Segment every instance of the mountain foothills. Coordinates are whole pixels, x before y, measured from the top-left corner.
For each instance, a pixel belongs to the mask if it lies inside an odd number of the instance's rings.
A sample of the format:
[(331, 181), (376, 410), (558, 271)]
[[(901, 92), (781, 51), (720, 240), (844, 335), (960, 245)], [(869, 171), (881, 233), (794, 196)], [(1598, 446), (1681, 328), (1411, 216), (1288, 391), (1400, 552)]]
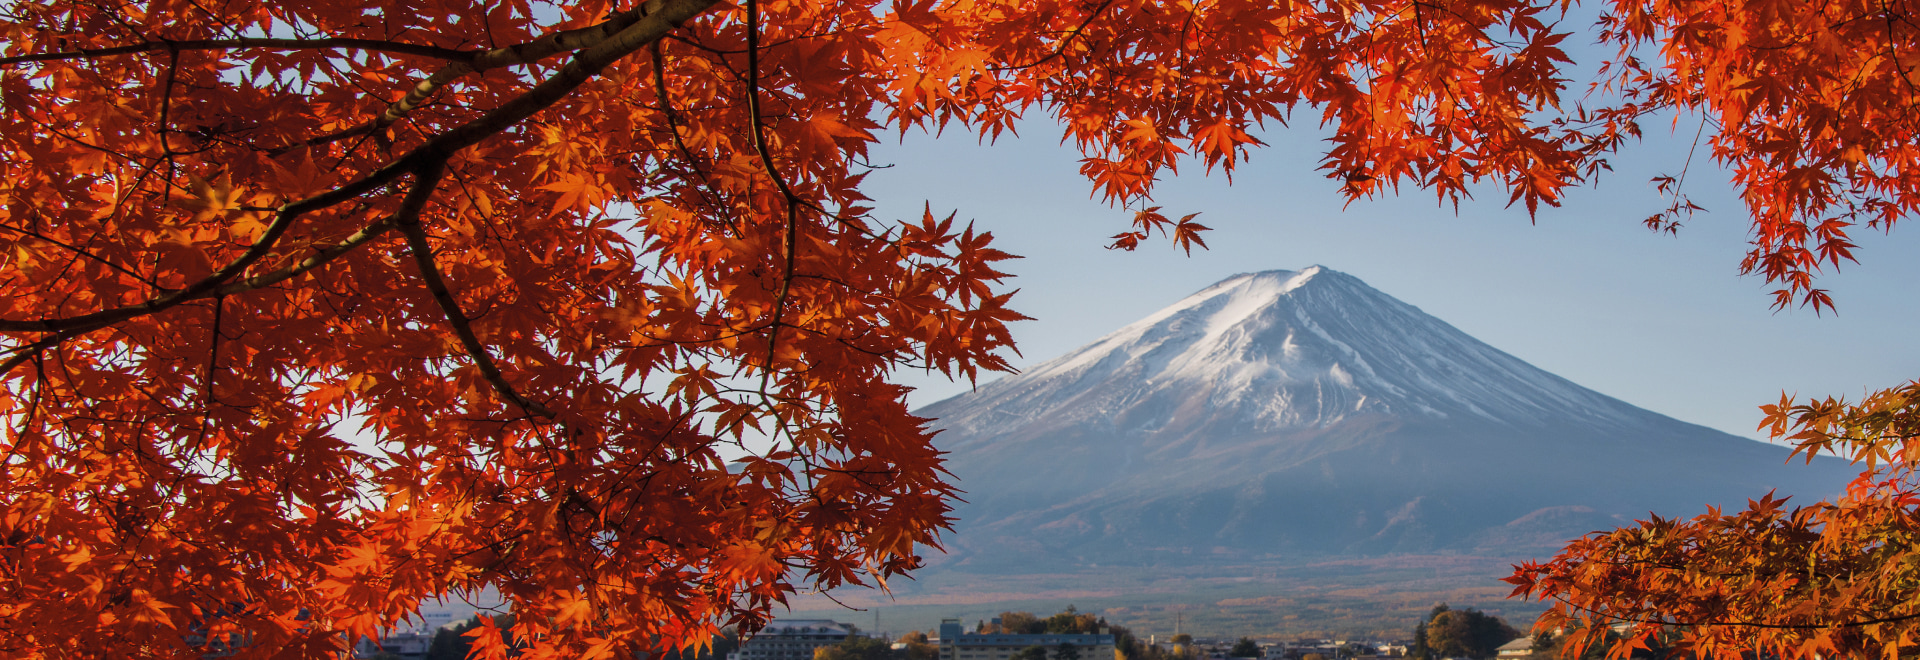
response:
[(1514, 358), (1348, 275), (1318, 266), (1296, 272), (1272, 271), (1233, 276), (1060, 358), (920, 410), (943, 430), (937, 438), (966, 497), (943, 567), (997, 572), (1051, 557), (1060, 569), (1075, 565), (1177, 565), (1280, 557), (1454, 553), (1515, 557), (1550, 554), (1581, 533), (1619, 527), (1647, 514), (1694, 515), (1707, 504), (1738, 505), (1774, 490), (1810, 501), (1837, 493), (1854, 472), (1840, 459), (1788, 464), (1788, 450), (1661, 416), (1588, 389)]

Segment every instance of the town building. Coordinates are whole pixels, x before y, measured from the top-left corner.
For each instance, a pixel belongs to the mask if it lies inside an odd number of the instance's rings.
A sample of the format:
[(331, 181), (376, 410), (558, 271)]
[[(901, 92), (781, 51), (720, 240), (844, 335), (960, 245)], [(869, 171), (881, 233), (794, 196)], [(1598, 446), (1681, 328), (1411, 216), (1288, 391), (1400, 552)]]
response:
[(365, 659), (381, 657), (395, 657), (404, 660), (419, 660), (425, 658), (433, 640), (433, 634), (427, 633), (401, 632), (386, 635), (377, 640), (361, 637), (354, 647), (354, 657)]
[(828, 620), (810, 619), (775, 620), (750, 638), (743, 640), (737, 650), (728, 654), (728, 660), (812, 660), (816, 648), (840, 643), (850, 636), (862, 636), (853, 625)]
[(1528, 636), (1521, 636), (1498, 647), (1496, 654), (1499, 659), (1510, 659), (1527, 658), (1533, 656), (1532, 645), (1533, 639)]
[(964, 632), (960, 619), (943, 619), (939, 631), (938, 647), (941, 653), (940, 660), (1010, 660), (1017, 654), (1030, 647), (1041, 647), (1047, 651), (1047, 660), (1120, 660), (1115, 651), (1115, 640), (1112, 634), (1017, 634)]

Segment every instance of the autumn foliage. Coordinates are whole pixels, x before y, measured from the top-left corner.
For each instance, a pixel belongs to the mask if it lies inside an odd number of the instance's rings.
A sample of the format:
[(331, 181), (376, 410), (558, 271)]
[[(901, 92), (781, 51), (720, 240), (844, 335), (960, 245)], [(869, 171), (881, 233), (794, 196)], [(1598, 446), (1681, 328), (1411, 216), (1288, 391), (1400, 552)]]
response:
[[(488, 625), (473, 633), (478, 654), (594, 658), (705, 639), (722, 624), (754, 629), (793, 590), (877, 583), (915, 567), (943, 528), (953, 488), (893, 372), (921, 368), (963, 378), (1007, 367), (1010, 290), (990, 237), (931, 209), (920, 218), (876, 218), (860, 191), (870, 143), (912, 130), (965, 132), (988, 140), (1053, 117), (1098, 197), (1134, 213), (1116, 248), (1163, 236), (1190, 250), (1206, 227), (1145, 205), (1154, 182), (1185, 167), (1233, 173), (1266, 130), (1305, 120), (1333, 132), (1321, 165), (1341, 193), (1359, 197), (1409, 184), (1451, 199), (1490, 187), (1533, 210), (1593, 176), (1648, 118), (1705, 117), (1713, 156), (1736, 172), (1756, 222), (1749, 269), (1781, 284), (1780, 304), (1830, 305), (1811, 275), (1851, 258), (1850, 227), (1888, 228), (1914, 205), (1913, 31), (1904, 2), (1632, 2), (1607, 7), (1597, 36), (1618, 50), (1588, 108), (1568, 89), (1566, 5), (1528, 0), (920, 0), (567, 2), (157, 0), (139, 5), (51, 0), (0, 7), (0, 586), (0, 657), (334, 657), (353, 639), (410, 619), (424, 601), (498, 591), (515, 613), (511, 637)], [(1666, 524), (1640, 535), (1722, 558), (1799, 586), (1699, 581), (1760, 600), (1699, 596), (1773, 622), (1833, 625), (1902, 596), (1863, 570), (1904, 571), (1907, 449), (1899, 444), (1887, 482), (1811, 514), (1762, 507), (1713, 530)], [(1680, 590), (1665, 574), (1610, 582), (1571, 577), (1627, 547), (1592, 538), (1526, 587), (1601, 615), (1627, 614), (1622, 588)], [(1855, 437), (1851, 413), (1911, 412), (1910, 400), (1781, 409), (1783, 429), (1862, 448), (1913, 435)], [(1894, 640), (1895, 624), (1850, 628), (1806, 649)], [(1852, 519), (1872, 543), (1809, 547)], [(1681, 199), (1649, 223), (1671, 229), (1688, 206)], [(1760, 551), (1743, 529), (1799, 550)], [(1802, 559), (1820, 580), (1792, 582)]]
[[(1577, 539), (1554, 560), (1515, 567), (1515, 591), (1553, 604), (1536, 626), (1569, 632), (1566, 649), (1600, 645), (1617, 658), (1651, 647), (1698, 657), (1902, 657), (1920, 641), (1920, 426), (1920, 380), (1850, 401), (1834, 398), (1766, 404), (1761, 429), (1807, 458), (1828, 452), (1852, 459), (1865, 471), (1836, 499), (1788, 505), (1786, 493), (1759, 496), (1743, 511), (1712, 510), (1689, 520), (1653, 518), (1637, 526)], [(1600, 41), (1619, 47), (1603, 82), (1623, 94), (1621, 103), (1582, 116), (1607, 127), (1626, 117), (1679, 109), (1696, 114), (1714, 159), (1729, 170), (1753, 214), (1753, 247), (1741, 268), (1779, 285), (1774, 304), (1831, 308), (1832, 300), (1813, 284), (1816, 273), (1854, 259), (1851, 232), (1860, 227), (1888, 231), (1920, 203), (1920, 116), (1913, 112), (1920, 54), (1913, 2), (1803, 2), (1762, 0), (1742, 3), (1692, 2), (1615, 3), (1600, 20)], [(1671, 231), (1692, 205), (1676, 192), (1674, 205), (1647, 223)], [(1670, 193), (1680, 181), (1670, 176), (1660, 182)]]
[(1920, 491), (1920, 383), (1911, 383), (1850, 402), (1833, 398), (1799, 403), (1788, 400), (1764, 407), (1773, 436), (1797, 443), (1801, 453), (1834, 452), (1868, 468), (1838, 499), (1790, 507), (1783, 496), (1767, 495), (1734, 512), (1714, 510), (1686, 521), (1652, 517), (1636, 526), (1573, 541), (1560, 558), (1519, 567), (1512, 579), (1518, 594), (1531, 594), (1554, 603), (1538, 627), (1566, 629), (1569, 650), (1596, 644), (1622, 654), (1659, 645), (1701, 657), (1749, 657), (1756, 648), (1785, 657), (1898, 657), (1914, 648), (1920, 615)]

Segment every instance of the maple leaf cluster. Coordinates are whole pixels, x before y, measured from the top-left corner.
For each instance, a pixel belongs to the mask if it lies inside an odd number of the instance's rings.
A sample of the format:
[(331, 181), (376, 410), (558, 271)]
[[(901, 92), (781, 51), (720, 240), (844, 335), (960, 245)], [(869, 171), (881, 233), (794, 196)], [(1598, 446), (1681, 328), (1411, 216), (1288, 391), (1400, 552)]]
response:
[[(697, 644), (723, 625), (754, 631), (793, 590), (885, 583), (937, 548), (956, 489), (892, 373), (913, 368), (965, 379), (1008, 368), (1010, 295), (991, 236), (928, 209), (916, 219), (876, 218), (861, 191), (871, 144), (888, 132), (963, 130), (993, 140), (1040, 113), (1057, 119), (1097, 197), (1136, 211), (1118, 249), (1162, 234), (1182, 249), (1205, 245), (1195, 214), (1172, 220), (1146, 203), (1156, 181), (1186, 166), (1233, 173), (1267, 130), (1306, 113), (1333, 131), (1321, 167), (1352, 198), (1412, 185), (1456, 201), (1474, 185), (1495, 185), (1532, 211), (1586, 180), (1652, 115), (1684, 109), (1712, 119), (1714, 157), (1734, 168), (1756, 216), (1751, 269), (1782, 285), (1781, 301), (1829, 305), (1811, 275), (1851, 257), (1853, 222), (1888, 228), (1912, 207), (1911, 28), (1905, 3), (1620, 3), (1607, 12), (1598, 34), (1623, 53), (1606, 71), (1620, 102), (1562, 110), (1566, 3), (1535, 0), (764, 0), (292, 2), (156, 0), (142, 5), (50, 0), (0, 7), (0, 537), (0, 654), (9, 657), (335, 657), (352, 641), (415, 619), (424, 603), (497, 592), (515, 612), (512, 634), (487, 624), (472, 633), (480, 657), (596, 657)], [(1542, 581), (1539, 593), (1606, 592), (1610, 584)], [(1748, 528), (1803, 520), (1763, 505)]]
[[(1914, 144), (1920, 121), (1914, 114), (1920, 30), (1913, 21), (1917, 5), (1909, 2), (1760, 0), (1735, 4), (1680, 0), (1610, 3), (1597, 25), (1600, 42), (1618, 46), (1617, 57), (1605, 63), (1599, 84), (1620, 93), (1619, 102), (1562, 123), (1598, 144), (1613, 144), (1621, 135), (1638, 135), (1637, 119), (1676, 110), (1699, 117), (1714, 159), (1728, 170), (1753, 216), (1752, 248), (1740, 267), (1782, 287), (1774, 292), (1776, 308), (1799, 304), (1831, 309), (1831, 295), (1813, 285), (1817, 273), (1853, 260), (1852, 229), (1861, 226), (1886, 231), (1920, 206), (1920, 145)], [(1682, 198), (1674, 206), (1646, 220), (1651, 227), (1669, 230), (1698, 207), (1683, 199), (1674, 176), (1658, 180)]]
[(1872, 393), (1857, 403), (1833, 398), (1799, 403), (1787, 398), (1765, 407), (1767, 428), (1808, 457), (1832, 451), (1866, 466), (1867, 470), (1833, 501), (1789, 508), (1786, 498), (1769, 494), (1732, 513), (1714, 509), (1687, 521), (1653, 517), (1635, 527), (1588, 535), (1571, 543), (1562, 555), (1549, 562), (1527, 562), (1509, 579), (1518, 594), (1530, 594), (1554, 603), (1535, 628), (1569, 630), (1568, 647), (1576, 650), (1605, 641), (1610, 632), (1626, 632), (1612, 643), (1611, 656), (1623, 656), (1661, 642), (1672, 650), (1697, 657), (1735, 658), (1761, 651), (1784, 657), (1900, 657), (1915, 646), (1915, 624), (1920, 614), (1920, 473), (1920, 381)]
[[(1783, 399), (1764, 407), (1762, 429), (1806, 458), (1831, 453), (1850, 458), (1864, 470), (1842, 495), (1796, 507), (1779, 494), (1767, 494), (1737, 512), (1712, 509), (1687, 521), (1654, 517), (1635, 526), (1572, 541), (1555, 559), (1516, 566), (1513, 592), (1553, 603), (1535, 629), (1567, 631), (1572, 652), (1594, 645), (1609, 646), (1609, 657), (1624, 657), (1657, 646), (1697, 657), (1899, 657), (1920, 642), (1920, 556), (1913, 553), (1920, 529), (1920, 381), (1867, 393), (1860, 401)], [(1714, 159), (1729, 170), (1752, 215), (1752, 246), (1740, 268), (1775, 284), (1774, 305), (1832, 309), (1831, 296), (1813, 284), (1818, 273), (1854, 260), (1856, 227), (1888, 231), (1920, 203), (1914, 68), (1920, 40), (1913, 3), (1757, 1), (1736, 4), (1675, 1), (1609, 3), (1597, 26), (1599, 41), (1619, 47), (1596, 85), (1619, 93), (1619, 102), (1556, 121), (1602, 145), (1639, 133), (1638, 119), (1676, 111), (1698, 116)], [(1697, 208), (1679, 190), (1685, 174), (1655, 179), (1676, 203), (1646, 222), (1668, 232)]]
[(856, 171), (880, 112), (861, 35), (877, 20), (870, 5), (775, 4), (760, 17), (706, 0), (657, 0), (639, 5), (265, 3), (11, 6), (4, 25), (0, 167), (0, 332), (6, 333), (0, 415), (7, 423), (0, 502), (0, 656), (195, 657), (214, 647), (253, 657), (336, 657), (352, 642), (415, 618), (423, 602), (498, 593), (517, 614), (511, 636), (489, 625), (474, 632), (480, 656), (559, 657), (590, 658), (705, 639), (722, 624), (754, 629), (795, 588), (873, 582), (915, 566), (947, 522), (949, 486), (925, 428), (886, 374), (915, 367), (966, 377), (1004, 366), (1010, 320), (991, 237), (933, 216), (885, 225), (865, 216)]

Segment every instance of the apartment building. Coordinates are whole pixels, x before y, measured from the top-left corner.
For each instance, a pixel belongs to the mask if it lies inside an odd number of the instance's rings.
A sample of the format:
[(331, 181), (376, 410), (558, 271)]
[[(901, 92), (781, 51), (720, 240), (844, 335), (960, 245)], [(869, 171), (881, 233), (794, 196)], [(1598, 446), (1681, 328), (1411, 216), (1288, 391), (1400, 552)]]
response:
[(773, 621), (752, 637), (742, 641), (738, 650), (728, 654), (728, 660), (812, 660), (816, 648), (841, 643), (850, 635), (859, 635), (852, 625), (826, 620), (795, 619)]

